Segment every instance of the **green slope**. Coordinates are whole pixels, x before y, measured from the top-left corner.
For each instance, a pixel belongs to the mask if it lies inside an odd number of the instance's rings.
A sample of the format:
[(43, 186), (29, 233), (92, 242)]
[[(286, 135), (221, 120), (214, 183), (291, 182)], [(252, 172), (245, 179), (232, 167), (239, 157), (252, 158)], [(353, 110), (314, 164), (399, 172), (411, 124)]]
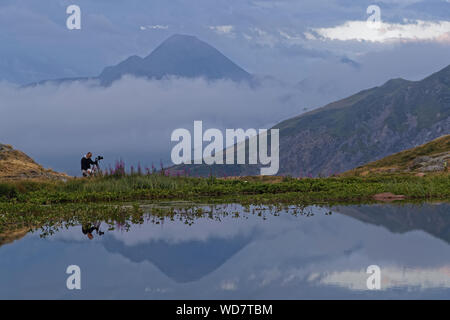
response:
[(410, 172), (427, 172), (426, 168), (433, 168), (437, 169), (428, 171), (446, 171), (446, 162), (450, 161), (450, 135), (445, 135), (426, 144), (391, 155), (380, 160), (366, 164), (348, 172), (350, 174), (377, 172), (391, 172), (395, 171)]

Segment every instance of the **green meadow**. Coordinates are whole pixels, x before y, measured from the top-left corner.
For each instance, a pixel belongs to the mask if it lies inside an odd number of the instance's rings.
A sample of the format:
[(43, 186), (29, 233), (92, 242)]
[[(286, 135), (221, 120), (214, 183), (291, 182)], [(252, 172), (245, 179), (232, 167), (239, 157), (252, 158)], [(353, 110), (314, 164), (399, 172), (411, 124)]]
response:
[[(170, 177), (157, 173), (152, 174), (115, 175), (92, 178), (77, 178), (64, 181), (13, 181), (0, 183), (0, 232), (9, 230), (43, 228), (42, 234), (46, 235), (59, 227), (86, 223), (90, 221), (104, 221), (113, 225), (118, 222), (124, 225), (143, 222), (146, 213), (151, 213), (152, 219), (172, 219), (177, 216), (187, 220), (208, 214), (204, 209), (202, 204), (215, 205), (237, 203), (247, 206), (256, 205), (284, 208), (291, 205), (301, 208), (311, 205), (330, 206), (340, 204), (351, 204), (374, 203), (374, 195), (387, 192), (404, 196), (406, 202), (450, 201), (450, 178), (448, 174), (431, 175), (423, 177), (408, 175), (344, 176), (324, 178), (260, 177), (243, 177), (231, 179), (182, 177)], [(158, 205), (168, 202), (172, 204), (166, 207)], [(181, 207), (174, 206), (173, 203), (183, 203)]]
[(47, 205), (78, 203), (86, 204), (150, 200), (154, 201), (169, 200), (203, 201), (212, 202), (227, 202), (234, 201), (242, 203), (253, 202), (257, 203), (290, 202), (311, 204), (317, 202), (359, 202), (370, 201), (375, 194), (390, 192), (397, 195), (403, 195), (410, 200), (444, 200), (450, 198), (450, 176), (446, 173), (437, 174), (420, 177), (409, 175), (396, 175), (354, 176), (319, 178), (266, 177), (242, 177), (234, 179), (179, 177), (166, 176), (157, 173), (146, 175), (132, 175), (110, 176), (83, 179), (79, 178), (69, 180), (65, 182), (59, 181), (49, 181), (45, 182), (33, 181), (0, 182), (0, 203)]

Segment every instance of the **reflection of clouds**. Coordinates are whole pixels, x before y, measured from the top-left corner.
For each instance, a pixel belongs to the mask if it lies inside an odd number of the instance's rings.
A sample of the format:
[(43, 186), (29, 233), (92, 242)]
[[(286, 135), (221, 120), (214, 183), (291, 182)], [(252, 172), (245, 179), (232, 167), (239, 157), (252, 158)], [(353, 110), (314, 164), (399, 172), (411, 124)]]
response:
[(252, 278), (254, 279), (258, 279), (257, 282), (259, 282), (259, 286), (262, 287), (268, 286), (282, 277), (283, 274), (278, 268), (274, 267), (275, 268), (271, 268), (263, 270), (262, 270), (259, 276), (260, 277), (253, 275)]
[[(129, 233), (109, 232), (115, 239), (108, 236), (90, 241), (84, 238), (79, 227), (60, 232), (48, 241), (29, 239), (37, 242), (37, 247), (26, 245), (26, 239), (4, 247), (0, 252), (0, 263), (15, 258), (19, 267), (3, 277), (14, 285), (21, 284), (22, 270), (30, 265), (22, 260), (29, 259), (30, 254), (47, 257), (42, 262), (42, 272), (55, 273), (55, 260), (71, 263), (77, 262), (95, 278), (96, 293), (110, 292), (111, 287), (117, 287), (116, 297), (127, 297), (132, 290), (139, 299), (144, 292), (152, 298), (187, 298), (191, 299), (220, 298), (230, 299), (251, 298), (315, 298), (378, 297), (387, 298), (391, 296), (406, 297), (420, 296), (427, 297), (435, 292), (427, 289), (442, 288), (440, 294), (449, 292), (450, 264), (450, 245), (422, 231), (414, 231), (401, 234), (392, 233), (384, 227), (366, 223), (337, 213), (325, 217), (327, 210), (320, 208), (310, 208), (316, 215), (294, 217), (282, 211), (280, 216), (267, 215), (267, 220), (247, 213), (248, 218), (223, 217), (222, 223), (199, 218), (191, 227), (179, 221), (166, 221), (163, 226), (149, 223), (133, 227)], [(149, 242), (141, 252), (152, 249), (153, 240), (179, 244), (195, 239), (207, 240), (221, 238), (231, 239), (254, 231), (252, 240), (212, 271), (198, 280), (181, 284), (175, 282), (148, 261), (134, 262), (117, 252), (113, 254), (106, 250), (103, 241), (117, 240), (132, 245), (141, 242)], [(373, 264), (381, 266), (382, 288), (380, 295), (376, 296), (376, 291), (366, 289), (366, 280), (370, 275), (365, 273), (366, 267)], [(410, 207), (420, 213), (431, 213), (422, 207)], [(178, 252), (170, 256), (176, 261)], [(61, 240), (81, 240), (75, 243)], [(37, 278), (35, 271), (28, 276)], [(185, 250), (189, 255), (189, 243)], [(94, 290), (85, 293), (94, 295)], [(374, 216), (381, 212), (373, 211)], [(126, 252), (132, 251), (127, 246)]]
[(261, 225), (261, 221), (248, 222), (241, 219), (234, 219), (230, 217), (226, 217), (219, 221), (211, 220), (207, 218), (201, 218), (196, 220), (191, 226), (187, 226), (179, 222), (167, 220), (163, 223), (156, 225), (151, 224), (137, 225), (133, 226), (129, 232), (113, 232), (112, 234), (117, 240), (121, 241), (127, 245), (135, 245), (135, 244), (161, 240), (170, 243), (177, 243), (191, 241), (206, 241), (211, 238), (225, 238), (230, 239), (242, 235), (249, 236), (257, 226)]
[[(289, 223), (291, 217), (274, 217), (268, 211), (263, 213), (261, 217), (252, 217), (254, 213), (243, 213), (243, 208), (239, 205), (225, 205), (227, 206), (215, 207), (214, 211), (213, 218), (206, 217), (194, 218), (193, 224), (189, 226), (185, 224), (183, 214), (176, 216), (173, 221), (167, 217), (162, 221), (157, 219), (161, 223), (157, 224), (149, 222), (139, 225), (131, 225), (129, 232), (118, 229), (112, 231), (108, 231), (113, 237), (127, 245), (132, 245), (161, 240), (170, 243), (176, 243), (192, 241), (206, 241), (212, 238), (230, 239), (240, 236), (246, 237), (252, 235), (257, 235), (267, 237), (293, 229), (296, 226)], [(85, 240), (86, 236), (81, 233), (81, 227), (79, 226), (58, 233), (49, 239), (80, 240)], [(310, 206), (308, 213), (312, 210), (318, 213), (326, 210)], [(107, 228), (104, 222), (100, 229), (104, 232)], [(234, 216), (234, 212), (240, 212), (239, 218)], [(205, 211), (209, 212), (210, 208), (205, 206)], [(256, 207), (251, 206), (250, 211)], [(229, 214), (221, 216), (225, 212)], [(264, 216), (267, 220), (262, 220)], [(96, 232), (93, 237), (97, 237)]]
[(143, 290), (148, 293), (164, 294), (170, 292), (170, 289), (166, 288), (157, 288), (147, 287)]
[[(333, 275), (343, 275), (345, 280), (347, 270), (363, 270), (351, 283), (366, 290), (366, 281), (369, 275), (365, 273), (365, 268), (372, 264), (399, 266), (392, 270), (382, 268), (382, 277), (386, 276), (389, 281), (389, 286), (384, 288), (394, 288), (397, 283), (403, 289), (423, 284), (419, 289), (438, 288), (448, 288), (448, 270), (450, 252), (448, 244), (421, 231), (415, 231), (402, 234), (395, 234), (382, 227), (364, 223), (354, 219), (336, 214), (326, 217), (315, 211), (316, 215), (309, 219), (301, 219), (294, 221), (286, 219), (285, 224), (293, 224), (294, 228), (278, 229), (270, 234), (264, 233), (240, 252), (222, 267), (220, 273), (213, 273), (211, 281), (218, 281), (239, 275), (235, 281), (241, 294), (252, 292), (257, 288), (263, 296), (270, 297), (274, 292), (283, 293), (291, 291), (295, 292), (291, 297), (297, 296), (303, 292), (302, 288), (318, 287), (329, 292), (335, 292), (329, 286), (339, 287), (327, 277)], [(402, 266), (408, 272), (401, 278)], [(276, 224), (276, 220), (272, 220), (271, 225)], [(340, 288), (353, 289), (347, 286)], [(422, 210), (419, 208), (410, 210)]]
[[(381, 290), (404, 287), (421, 289), (444, 288), (450, 288), (450, 265), (446, 265), (438, 268), (416, 268), (418, 269), (394, 267), (381, 268)], [(366, 282), (369, 275), (364, 270), (358, 271), (349, 271), (333, 272), (329, 274), (316, 274), (316, 278), (319, 278), (318, 282), (321, 284), (330, 285), (334, 285), (347, 288), (353, 290), (367, 290)]]
[(231, 279), (233, 280), (225, 280), (220, 284), (220, 288), (225, 291), (233, 291), (237, 290), (237, 280), (235, 279)]

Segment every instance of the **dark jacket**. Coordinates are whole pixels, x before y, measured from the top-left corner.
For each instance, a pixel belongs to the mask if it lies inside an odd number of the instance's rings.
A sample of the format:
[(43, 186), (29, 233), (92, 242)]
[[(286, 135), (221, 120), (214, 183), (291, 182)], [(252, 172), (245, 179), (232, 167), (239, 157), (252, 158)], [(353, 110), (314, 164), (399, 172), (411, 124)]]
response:
[(88, 160), (86, 157), (83, 157), (81, 160), (81, 170), (87, 170), (91, 168), (91, 164), (92, 165), (96, 164), (96, 162), (89, 158)]

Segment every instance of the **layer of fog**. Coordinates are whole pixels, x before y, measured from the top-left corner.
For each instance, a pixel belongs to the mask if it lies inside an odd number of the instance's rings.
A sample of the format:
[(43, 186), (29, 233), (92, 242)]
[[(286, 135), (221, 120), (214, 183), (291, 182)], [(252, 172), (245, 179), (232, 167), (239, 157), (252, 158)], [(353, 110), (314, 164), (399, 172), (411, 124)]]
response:
[(203, 120), (204, 129), (217, 128), (223, 130), (227, 128), (269, 128), (279, 121), (292, 115), (301, 113), (304, 107), (299, 96), (293, 95), (293, 89), (287, 89), (272, 82), (253, 88), (245, 84), (239, 84), (228, 81), (209, 82), (202, 79), (169, 79), (161, 81), (153, 81), (126, 77), (106, 89), (91, 83), (81, 83), (77, 82), (58, 86), (51, 84), (25, 88), (19, 88), (6, 84), (0, 85), (0, 132), (1, 142), (11, 144), (27, 153), (45, 165), (74, 174), (78, 173), (80, 157), (88, 151), (103, 155), (111, 163), (121, 158), (130, 164), (141, 162), (142, 166), (150, 166), (152, 162), (158, 167), (160, 160), (169, 165), (171, 148), (176, 144), (170, 141), (172, 131), (178, 128), (184, 128), (193, 131), (193, 120)]

